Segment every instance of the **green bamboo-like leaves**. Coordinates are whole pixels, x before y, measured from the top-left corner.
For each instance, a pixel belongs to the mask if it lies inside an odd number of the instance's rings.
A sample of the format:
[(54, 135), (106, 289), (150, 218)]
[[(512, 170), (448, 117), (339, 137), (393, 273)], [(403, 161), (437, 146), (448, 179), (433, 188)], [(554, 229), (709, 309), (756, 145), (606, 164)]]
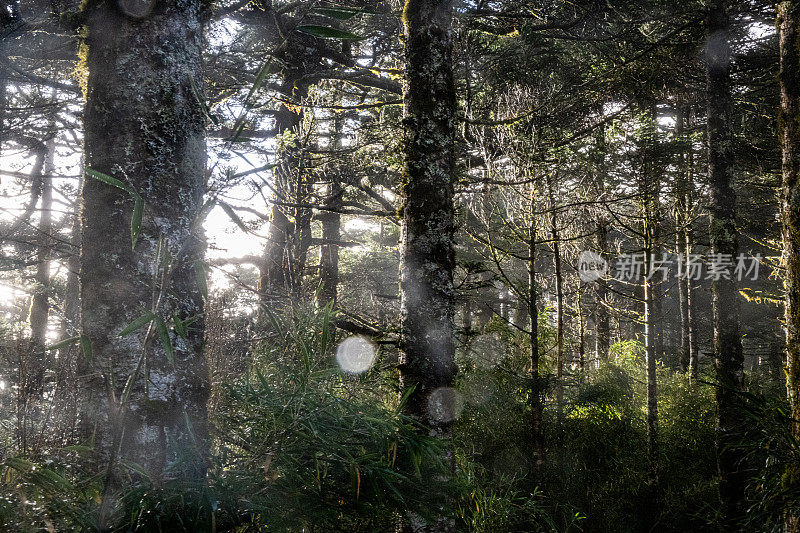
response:
[(329, 17), (338, 20), (348, 20), (360, 14), (369, 12), (360, 9), (341, 7), (336, 8), (315, 8), (311, 10), (311, 12)]
[(155, 316), (155, 321), (158, 332), (163, 348), (164, 348), (166, 357), (169, 363), (174, 365), (174, 349), (171, 342), (167, 325), (165, 321), (160, 317)]
[(89, 363), (93, 363), (93, 346), (89, 337), (85, 335), (81, 335), (79, 339), (80, 344), (81, 352), (83, 356)]
[(81, 337), (77, 336), (76, 337), (72, 337), (58, 342), (50, 346), (46, 347), (46, 351), (55, 351), (73, 344), (79, 341)]
[(203, 113), (213, 124), (218, 125), (220, 122), (218, 117), (212, 113), (208, 105), (193, 76), (190, 73), (189, 78), (190, 86), (192, 90), (193, 94), (200, 105)]
[(132, 244), (132, 249), (135, 248), (136, 243), (141, 230), (144, 207), (144, 201), (138, 192), (132, 187), (113, 177), (89, 168), (87, 168), (86, 173), (89, 177), (128, 192), (134, 200), (134, 207), (130, 227), (131, 240)]
[(119, 336), (124, 337), (136, 331), (149, 324), (156, 316), (151, 312), (147, 312), (137, 318), (120, 331)]

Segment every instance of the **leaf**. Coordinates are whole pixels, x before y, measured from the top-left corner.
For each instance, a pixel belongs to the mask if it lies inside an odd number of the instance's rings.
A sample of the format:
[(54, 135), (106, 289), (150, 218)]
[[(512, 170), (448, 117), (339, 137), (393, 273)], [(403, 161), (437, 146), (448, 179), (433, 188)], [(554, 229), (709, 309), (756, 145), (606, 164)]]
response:
[(190, 86), (195, 97), (200, 105), (203, 112), (205, 116), (211, 120), (214, 125), (219, 125), (219, 120), (216, 116), (211, 113), (206, 101), (198, 86), (197, 85), (193, 75), (190, 74), (189, 77)]
[(4, 464), (8, 467), (18, 471), (19, 472), (24, 472), (29, 470), (34, 467), (34, 463), (20, 457), (13, 457), (6, 459)]
[(253, 84), (244, 100), (242, 112), (235, 122), (233, 129), (233, 134), (230, 139), (227, 140), (230, 142), (238, 142), (245, 125), (244, 121), (246, 114), (246, 110), (250, 109), (250, 100), (255, 93), (263, 84), (271, 70), (272, 58), (270, 58), (263, 64), (258, 73)]
[(250, 231), (238, 215), (230, 205), (222, 201), (217, 202), (220, 206), (236, 225), (246, 233), (250, 233)]
[(365, 37), (350, 32), (329, 27), (316, 25), (301, 25), (296, 28), (299, 32), (321, 38), (347, 40), (363, 40)]
[(141, 229), (144, 204), (142, 197), (129, 185), (122, 182), (121, 181), (106, 174), (87, 168), (85, 173), (89, 176), (97, 180), (125, 191), (129, 193), (134, 198), (134, 208), (131, 223), (131, 232), (132, 248), (134, 248)]
[(172, 318), (173, 320), (173, 327), (176, 334), (181, 338), (186, 339), (187, 335), (187, 324), (179, 318), (177, 311), (175, 311)]
[(85, 335), (80, 335), (80, 344), (81, 352), (86, 360), (90, 363), (93, 361), (93, 347), (90, 339)]
[(194, 261), (194, 267), (197, 286), (201, 293), (204, 299), (208, 299), (207, 273), (206, 266), (205, 262), (201, 260)]
[(151, 312), (147, 312), (140, 316), (130, 323), (124, 328), (120, 331), (119, 336), (124, 337), (140, 329), (151, 322), (156, 316)]
[(61, 341), (46, 348), (46, 351), (51, 351), (60, 349), (75, 343), (81, 338), (77, 335), (76, 337), (72, 337)]
[(245, 106), (256, 91), (258, 91), (263, 84), (266, 78), (269, 74), (271, 70), (272, 60), (266, 61), (262, 67), (257, 75), (253, 85), (248, 92), (248, 94), (245, 100)]
[(160, 317), (155, 317), (155, 320), (161, 342), (164, 348), (166, 357), (169, 363), (174, 365), (174, 349), (171, 342), (167, 326), (164, 320)]
[(132, 218), (131, 219), (131, 235), (132, 249), (134, 249), (141, 229), (144, 205), (144, 201), (138, 193), (135, 193), (135, 200)]
[(149, 480), (150, 478), (149, 474), (144, 467), (137, 463), (129, 460), (120, 458), (119, 461), (119, 466), (134, 472), (140, 475), (144, 479)]
[(311, 10), (311, 12), (316, 13), (339, 20), (348, 20), (364, 12), (360, 10), (352, 8), (316, 8)]
[(272, 327), (274, 328), (277, 333), (279, 338), (284, 337), (280, 321), (270, 308), (266, 306), (262, 306), (261, 308), (263, 312), (265, 312), (270, 322)]
[(89, 168), (86, 169), (86, 174), (91, 177), (97, 180), (112, 186), (116, 187), (125, 191), (131, 194), (137, 194), (130, 185), (125, 184), (119, 180), (108, 175), (94, 170)]

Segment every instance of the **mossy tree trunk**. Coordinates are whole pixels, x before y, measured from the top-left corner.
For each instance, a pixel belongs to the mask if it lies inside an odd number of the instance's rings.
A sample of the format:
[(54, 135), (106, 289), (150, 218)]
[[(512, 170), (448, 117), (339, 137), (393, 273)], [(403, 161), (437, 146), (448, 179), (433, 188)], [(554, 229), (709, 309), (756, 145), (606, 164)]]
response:
[[(785, 270), (785, 304), (787, 364), (787, 390), (791, 402), (792, 424), (792, 436), (800, 439), (800, 2), (785, 1), (778, 4), (778, 22), (780, 54), (780, 137), (783, 151), (782, 170), (783, 178), (782, 197), (782, 209)], [(796, 461), (787, 466), (787, 475), (783, 477), (789, 491), (796, 490), (800, 482), (800, 464)], [(784, 532), (800, 532), (800, 516), (796, 510), (786, 509)]]
[[(92, 344), (91, 358), (85, 362), (82, 426), (92, 434), (100, 463), (107, 471), (107, 497), (122, 482), (113, 465), (121, 458), (141, 465), (156, 485), (165, 479), (202, 480), (206, 472), (208, 374), (202, 348), (204, 333), (203, 298), (197, 282), (195, 262), (203, 257), (205, 243), (198, 220), (205, 189), (205, 118), (193, 84), (201, 91), (202, 12), (199, 0), (164, 0), (160, 2), (114, 2), (107, 0), (90, 0), (86, 6), (86, 63), (89, 69), (84, 117), (86, 168), (117, 178), (144, 198), (143, 228), (133, 248), (130, 228), (134, 206), (129, 193), (87, 176), (82, 189), (81, 331)], [(168, 361), (169, 352), (151, 328), (142, 328), (123, 338), (118, 334), (128, 324), (143, 315), (146, 309), (165, 319), (195, 320), (182, 337), (169, 332), (175, 363)], [(123, 391), (130, 378), (130, 398), (123, 398)]]
[(446, 435), (455, 417), (454, 396), (448, 388), (452, 386), (457, 370), (455, 362), (453, 269), (455, 265), (454, 238), (454, 204), (456, 109), (455, 87), (452, 67), (451, 0), (408, 0), (404, 7), (405, 65), (404, 106), (404, 153), (401, 270), (401, 372), (403, 389), (413, 391), (406, 406), (407, 412), (424, 423), (436, 434)]
[[(731, 54), (729, 39), (730, 25), (727, 2), (723, 0), (708, 0), (707, 5), (706, 34), (707, 114), (708, 173), (710, 197), (710, 238), (712, 254), (721, 254), (735, 258), (738, 253), (738, 234), (736, 226), (736, 197), (733, 186), (733, 167), (734, 159), (732, 125)], [(741, 455), (736, 448), (736, 437), (743, 427), (740, 399), (743, 376), (743, 357), (740, 333), (738, 288), (734, 277), (726, 280), (724, 276), (712, 281), (712, 296), (716, 374), (717, 432), (716, 440), (720, 495), (722, 503), (723, 526), (733, 528), (743, 512), (745, 478), (741, 469)]]

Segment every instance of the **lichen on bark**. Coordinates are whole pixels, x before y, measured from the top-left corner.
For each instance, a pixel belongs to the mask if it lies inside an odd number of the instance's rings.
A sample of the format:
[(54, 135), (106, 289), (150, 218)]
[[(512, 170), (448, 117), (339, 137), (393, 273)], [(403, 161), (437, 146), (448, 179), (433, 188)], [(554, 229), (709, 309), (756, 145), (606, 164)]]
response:
[[(206, 406), (209, 384), (203, 352), (203, 301), (194, 273), (194, 262), (203, 256), (204, 240), (196, 222), (205, 192), (205, 119), (191, 83), (201, 86), (201, 6), (198, 0), (168, 0), (157, 2), (146, 16), (135, 18), (121, 11), (116, 3), (106, 0), (91, 0), (85, 4), (86, 25), (84, 33), (85, 60), (88, 71), (84, 122), (86, 166), (124, 182), (144, 198), (145, 207), (140, 238), (132, 249), (129, 229), (133, 205), (128, 194), (96, 179), (86, 179), (82, 191), (81, 226), (82, 235), (81, 268), (82, 333), (92, 342), (92, 361), (84, 361), (82, 427), (93, 437), (99, 461), (104, 465), (118, 456), (141, 465), (156, 484), (166, 477), (198, 480), (206, 474)], [(161, 342), (145, 341), (147, 327), (121, 339), (119, 331), (142, 314), (145, 308), (162, 317), (195, 318), (183, 342), (171, 334), (175, 347), (174, 366)], [(118, 410), (123, 387), (131, 374), (135, 376), (129, 400)], [(137, 375), (138, 359), (145, 351), (144, 371)], [(195, 452), (179, 459), (188, 449)]]

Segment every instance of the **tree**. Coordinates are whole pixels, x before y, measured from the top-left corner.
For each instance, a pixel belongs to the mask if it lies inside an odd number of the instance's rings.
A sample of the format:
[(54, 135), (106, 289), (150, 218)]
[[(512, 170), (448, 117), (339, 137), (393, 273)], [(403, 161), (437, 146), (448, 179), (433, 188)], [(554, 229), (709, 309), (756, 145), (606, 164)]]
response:
[[(86, 4), (86, 65), (88, 69), (85, 116), (85, 154), (88, 176), (82, 190), (81, 323), (84, 364), (88, 367), (83, 394), (82, 418), (107, 475), (101, 525), (108, 508), (109, 496), (121, 483), (116, 465), (123, 459), (140, 465), (155, 485), (166, 479), (199, 480), (205, 476), (207, 448), (206, 405), (209, 387), (203, 353), (203, 299), (198, 281), (204, 241), (200, 224), (205, 181), (205, 143), (201, 69), (202, 11), (200, 1), (114, 4), (97, 0)], [(151, 324), (122, 337), (123, 328), (145, 316)]]
[[(780, 54), (780, 85), (781, 91), (779, 131), (782, 148), (782, 189), (781, 200), (785, 270), (785, 309), (787, 368), (787, 389), (791, 404), (791, 431), (795, 438), (800, 437), (800, 40), (800, 4), (794, 1), (786, 1), (778, 4), (778, 23)], [(795, 509), (787, 510), (785, 518), (785, 532), (800, 532), (800, 518)], [(791, 485), (785, 488), (796, 490), (800, 465), (796, 461), (786, 466), (787, 474), (785, 478)]]
[(456, 414), (452, 386), (457, 370), (454, 360), (453, 288), (454, 252), (454, 188), (456, 157), (456, 102), (452, 63), (451, 2), (447, 0), (408, 0), (403, 11), (405, 46), (404, 126), (403, 217), (401, 253), (401, 373), (404, 390), (412, 391), (406, 407), (408, 412), (439, 434), (447, 434)]
[[(723, 0), (708, 0), (706, 21), (707, 127), (710, 227), (709, 232), (712, 254), (720, 260), (736, 258), (738, 254), (738, 233), (736, 225), (736, 196), (733, 186), (733, 135), (730, 127), (732, 112), (731, 77), (730, 21), (727, 2)], [(745, 479), (740, 465), (741, 457), (736, 448), (736, 437), (742, 426), (740, 392), (742, 386), (743, 356), (739, 320), (739, 298), (735, 278), (720, 276), (712, 284), (714, 338), (714, 350), (717, 381), (716, 397), (717, 407), (717, 460), (720, 479), (719, 490), (722, 503), (723, 520), (731, 527), (742, 516)]]

